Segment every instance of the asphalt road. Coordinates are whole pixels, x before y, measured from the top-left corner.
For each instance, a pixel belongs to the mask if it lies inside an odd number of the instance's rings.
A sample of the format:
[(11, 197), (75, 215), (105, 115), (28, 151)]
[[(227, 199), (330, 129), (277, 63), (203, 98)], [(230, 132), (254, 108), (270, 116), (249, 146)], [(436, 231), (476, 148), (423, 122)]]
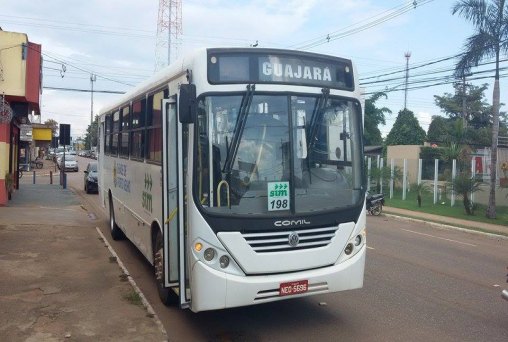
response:
[[(166, 329), (171, 340), (182, 341), (414, 341), (508, 341), (508, 303), (500, 297), (501, 289), (506, 286), (506, 267), (508, 263), (508, 240), (450, 230), (441, 230), (422, 224), (381, 217), (368, 217), (368, 248), (364, 289), (316, 296), (242, 308), (199, 313), (164, 306), (159, 302), (150, 265), (129, 241), (109, 241), (158, 314)], [(97, 195), (86, 195), (83, 190), (83, 172), (68, 175), (68, 184), (76, 189), (83, 202), (97, 217), (97, 224), (109, 239), (107, 215), (99, 207)], [(85, 170), (87, 159), (80, 158), (80, 170)]]

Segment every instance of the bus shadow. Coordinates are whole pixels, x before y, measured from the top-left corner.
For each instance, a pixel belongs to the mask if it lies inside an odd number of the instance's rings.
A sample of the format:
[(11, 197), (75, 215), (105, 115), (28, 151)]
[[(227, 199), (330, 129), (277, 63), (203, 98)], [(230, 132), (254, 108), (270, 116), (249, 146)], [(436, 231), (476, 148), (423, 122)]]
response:
[[(310, 331), (321, 325), (328, 325), (333, 324), (340, 328), (342, 321), (341, 314), (332, 313), (326, 304), (327, 295), (286, 300), (244, 307), (195, 313), (189, 311), (185, 312), (185, 317), (194, 328), (200, 330), (206, 341), (252, 341), (288, 339), (298, 340), (298, 334), (293, 333), (299, 330)], [(282, 332), (293, 332), (283, 338)]]

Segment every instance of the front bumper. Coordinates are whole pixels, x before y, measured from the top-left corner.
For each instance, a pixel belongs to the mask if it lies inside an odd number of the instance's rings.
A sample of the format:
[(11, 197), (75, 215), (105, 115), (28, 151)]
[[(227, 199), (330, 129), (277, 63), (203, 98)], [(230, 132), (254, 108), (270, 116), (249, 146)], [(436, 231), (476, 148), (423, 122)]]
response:
[[(365, 245), (353, 257), (339, 264), (312, 270), (273, 275), (253, 276), (237, 276), (218, 271), (209, 267), (199, 260), (192, 266), (191, 310), (195, 312), (251, 305), (287, 299), (334, 292), (359, 288), (363, 287), (366, 249)], [(308, 280), (308, 292), (300, 294), (287, 296), (279, 296), (279, 284), (300, 280)]]

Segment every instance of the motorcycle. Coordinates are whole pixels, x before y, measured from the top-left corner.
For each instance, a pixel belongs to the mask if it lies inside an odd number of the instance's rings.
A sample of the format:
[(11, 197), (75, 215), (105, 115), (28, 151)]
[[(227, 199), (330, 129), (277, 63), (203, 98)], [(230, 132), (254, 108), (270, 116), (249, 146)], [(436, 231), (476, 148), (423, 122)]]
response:
[(366, 208), (369, 214), (375, 216), (377, 216), (381, 214), (383, 205), (384, 205), (384, 194), (372, 194), (368, 193), (366, 199)]
[(43, 163), (38, 157), (34, 160), (30, 161), (30, 166), (33, 167), (34, 167), (38, 169), (42, 169), (43, 167)]

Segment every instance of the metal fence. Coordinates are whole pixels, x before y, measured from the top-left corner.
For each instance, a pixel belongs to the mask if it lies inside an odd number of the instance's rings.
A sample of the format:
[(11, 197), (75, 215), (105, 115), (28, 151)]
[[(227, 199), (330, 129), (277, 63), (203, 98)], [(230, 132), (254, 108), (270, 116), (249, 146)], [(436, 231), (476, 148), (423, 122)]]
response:
[[(366, 157), (366, 163), (368, 179), (367, 190), (374, 193), (382, 193), (389, 194), (389, 199), (398, 196), (405, 201), (409, 192), (423, 189), (433, 194), (433, 204), (449, 202), (452, 207), (456, 204), (456, 199), (461, 196), (455, 192), (453, 188), (454, 180), (460, 175), (467, 175), (475, 178), (479, 187), (478, 191), (471, 192), (469, 196), (472, 203), (487, 204), (490, 186), (490, 174), (485, 171), (489, 169), (484, 156), (473, 156), (470, 163), (463, 164), (455, 160), (447, 162), (437, 159), (394, 159), (386, 160), (381, 157)], [(499, 180), (504, 176), (500, 173), (496, 186), (496, 205), (503, 206), (508, 206), (508, 190)]]

